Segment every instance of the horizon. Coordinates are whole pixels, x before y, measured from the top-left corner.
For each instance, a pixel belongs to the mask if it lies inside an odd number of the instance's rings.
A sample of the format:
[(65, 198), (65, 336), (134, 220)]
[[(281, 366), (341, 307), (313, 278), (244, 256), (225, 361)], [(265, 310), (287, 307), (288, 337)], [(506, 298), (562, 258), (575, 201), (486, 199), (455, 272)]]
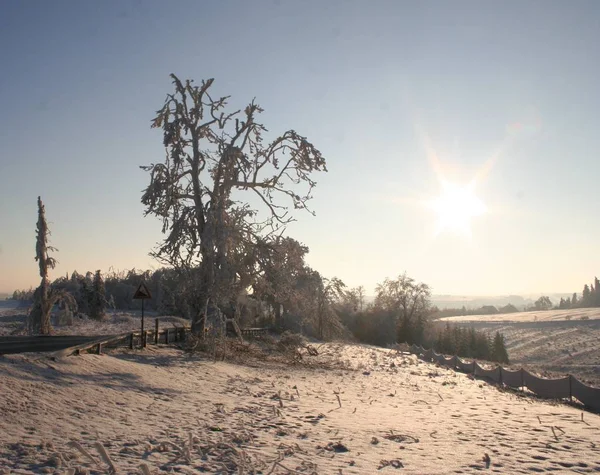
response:
[(35, 255), (36, 199), (42, 196), (58, 263), (50, 279), (73, 272), (118, 269), (155, 269), (162, 266), (147, 255), (161, 238), (159, 219), (143, 216), (142, 193), (150, 178), (139, 166), (164, 161), (161, 132), (150, 129), (150, 122), (172, 88), (169, 73), (197, 81), (215, 77), (215, 93), (231, 96), (231, 108), (242, 107), (255, 97), (265, 111), (261, 118), (271, 137), (292, 128), (312, 142), (327, 160), (328, 173), (314, 175), (318, 184), (310, 204), (317, 216), (297, 212), (286, 234), (311, 248), (306, 263), (326, 277), (337, 276), (350, 287), (364, 285), (370, 296), (378, 283), (404, 273), (431, 286), (434, 295), (481, 297), (580, 293), (584, 284), (592, 281), (600, 266), (594, 239), (600, 232), (593, 205), (600, 164), (594, 155), (599, 149), (600, 66), (590, 58), (600, 57), (599, 3), (587, 0), (572, 4), (539, 1), (490, 4), (467, 1), (412, 4), (382, 0), (369, 5), (358, 1), (304, 2), (301, 8), (282, 1), (177, 2), (131, 1), (84, 4), (66, 0), (29, 8), (22, 2), (7, 0), (0, 5), (0, 41), (14, 46), (0, 52), (5, 71), (0, 77), (0, 229), (0, 294), (40, 285)]

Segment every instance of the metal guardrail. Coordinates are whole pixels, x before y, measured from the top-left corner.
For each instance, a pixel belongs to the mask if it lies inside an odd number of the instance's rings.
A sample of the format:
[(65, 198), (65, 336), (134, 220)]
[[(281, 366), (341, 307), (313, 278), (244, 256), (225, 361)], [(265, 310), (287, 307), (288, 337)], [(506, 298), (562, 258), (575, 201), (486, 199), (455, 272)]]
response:
[[(75, 336), (0, 336), (0, 354), (13, 354), (29, 352), (54, 352), (56, 356), (65, 356), (90, 351), (101, 354), (103, 348), (126, 346), (132, 349), (136, 347), (144, 347), (149, 343), (158, 344), (162, 343), (167, 344), (183, 341), (186, 333), (190, 331), (190, 327), (172, 327), (161, 329), (157, 318), (153, 329), (142, 332), (129, 332), (117, 335)], [(242, 328), (240, 333), (245, 336), (254, 336), (267, 334), (270, 330), (269, 328)]]
[[(83, 344), (99, 338), (96, 336), (6, 336), (0, 338), (0, 354), (12, 354), (28, 352), (49, 352), (56, 351), (70, 347)], [(105, 334), (104, 338), (108, 338)]]

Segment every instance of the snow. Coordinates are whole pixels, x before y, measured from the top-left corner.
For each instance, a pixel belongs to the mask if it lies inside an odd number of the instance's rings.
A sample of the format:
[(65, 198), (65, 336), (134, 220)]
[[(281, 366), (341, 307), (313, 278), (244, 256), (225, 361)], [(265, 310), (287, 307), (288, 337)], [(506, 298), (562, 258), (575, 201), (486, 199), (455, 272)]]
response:
[[(113, 350), (110, 354), (73, 356), (53, 360), (47, 355), (29, 354), (0, 357), (0, 465), (6, 473), (68, 473), (69, 468), (109, 474), (109, 465), (102, 459), (95, 444), (101, 443), (119, 473), (142, 473), (140, 466), (145, 463), (148, 473), (166, 473), (171, 470), (181, 473), (327, 473), (360, 474), (393, 472), (419, 474), (471, 473), (486, 469), (485, 455), (490, 457), (489, 471), (500, 473), (522, 473), (569, 470), (578, 473), (600, 471), (600, 417), (569, 406), (538, 401), (510, 392), (505, 392), (464, 375), (417, 360), (415, 356), (367, 346), (328, 343), (319, 347), (319, 356), (305, 356), (302, 365), (245, 356), (242, 363), (224, 362), (189, 355), (175, 348), (150, 347), (143, 351)], [(73, 445), (74, 440), (98, 462), (92, 462)]]

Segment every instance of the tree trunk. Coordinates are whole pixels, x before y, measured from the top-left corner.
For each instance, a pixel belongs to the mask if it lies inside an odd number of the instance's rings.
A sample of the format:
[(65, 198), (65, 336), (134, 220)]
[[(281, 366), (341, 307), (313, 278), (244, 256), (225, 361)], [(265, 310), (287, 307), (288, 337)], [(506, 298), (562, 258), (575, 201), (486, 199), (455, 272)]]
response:
[(279, 329), (283, 329), (283, 322), (281, 309), (281, 305), (280, 303), (276, 303), (274, 304), (275, 310), (275, 327)]
[(31, 334), (49, 335), (51, 331), (50, 317), (49, 286), (48, 280), (44, 277), (34, 295), (34, 300), (33, 307), (29, 315), (28, 327)]
[[(214, 287), (214, 262), (210, 249), (210, 245), (205, 244), (201, 246), (202, 260), (200, 267), (200, 286), (198, 294), (192, 293), (191, 298), (195, 300), (190, 303), (193, 310), (191, 329), (192, 333), (198, 335), (204, 335), (205, 331), (211, 294)], [(205, 237), (204, 242), (209, 241)]]

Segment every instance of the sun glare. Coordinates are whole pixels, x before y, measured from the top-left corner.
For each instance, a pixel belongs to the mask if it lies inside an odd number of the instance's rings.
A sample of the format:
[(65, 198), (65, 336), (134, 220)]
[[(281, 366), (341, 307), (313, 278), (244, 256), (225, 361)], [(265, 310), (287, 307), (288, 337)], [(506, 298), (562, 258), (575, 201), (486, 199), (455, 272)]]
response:
[(436, 212), (438, 217), (436, 235), (445, 231), (450, 231), (467, 237), (471, 237), (471, 220), (476, 217), (481, 215), (486, 212), (486, 207), (482, 201), (475, 195), (474, 182), (466, 186), (462, 186), (452, 183), (446, 181), (442, 181), (442, 191), (441, 195), (430, 203), (430, 207)]

